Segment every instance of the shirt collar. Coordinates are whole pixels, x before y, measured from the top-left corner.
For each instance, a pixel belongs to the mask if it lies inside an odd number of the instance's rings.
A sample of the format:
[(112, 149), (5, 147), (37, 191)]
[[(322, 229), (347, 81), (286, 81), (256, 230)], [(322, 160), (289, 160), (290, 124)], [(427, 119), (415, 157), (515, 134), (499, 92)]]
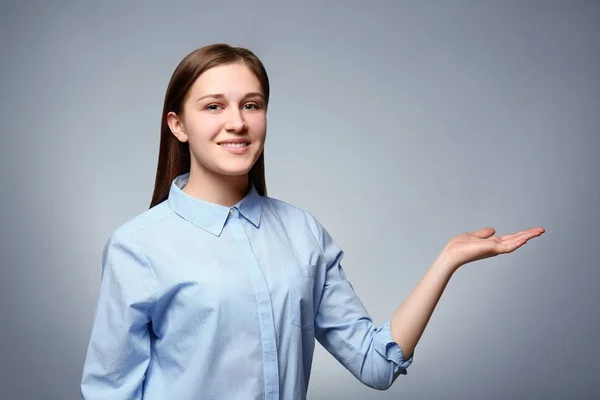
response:
[(176, 177), (172, 183), (167, 201), (170, 208), (181, 217), (199, 227), (217, 236), (220, 236), (231, 209), (235, 208), (239, 210), (240, 214), (258, 228), (260, 224), (261, 210), (261, 197), (252, 183), (250, 183), (250, 188), (246, 196), (234, 206), (229, 207), (201, 200), (184, 193), (182, 189), (188, 181), (189, 173), (185, 173)]

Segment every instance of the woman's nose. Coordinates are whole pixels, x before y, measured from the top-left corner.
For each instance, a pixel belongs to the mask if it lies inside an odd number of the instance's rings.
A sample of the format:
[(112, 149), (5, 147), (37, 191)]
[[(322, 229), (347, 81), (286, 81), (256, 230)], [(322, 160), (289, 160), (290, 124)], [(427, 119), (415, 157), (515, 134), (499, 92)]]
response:
[(234, 110), (229, 113), (225, 126), (225, 129), (229, 131), (241, 131), (246, 129), (246, 123), (241, 114), (238, 110)]

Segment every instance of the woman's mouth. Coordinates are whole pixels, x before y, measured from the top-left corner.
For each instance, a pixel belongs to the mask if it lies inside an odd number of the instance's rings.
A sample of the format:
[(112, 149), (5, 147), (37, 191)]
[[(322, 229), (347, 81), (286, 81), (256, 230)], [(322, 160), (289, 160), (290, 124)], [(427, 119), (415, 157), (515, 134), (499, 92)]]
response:
[(250, 143), (246, 142), (241, 142), (235, 143), (229, 142), (225, 142), (223, 143), (219, 143), (218, 145), (227, 151), (234, 154), (242, 154), (248, 151), (248, 150)]
[(241, 147), (245, 147), (249, 145), (249, 143), (221, 143), (218, 145), (225, 147), (237, 147), (237, 148)]

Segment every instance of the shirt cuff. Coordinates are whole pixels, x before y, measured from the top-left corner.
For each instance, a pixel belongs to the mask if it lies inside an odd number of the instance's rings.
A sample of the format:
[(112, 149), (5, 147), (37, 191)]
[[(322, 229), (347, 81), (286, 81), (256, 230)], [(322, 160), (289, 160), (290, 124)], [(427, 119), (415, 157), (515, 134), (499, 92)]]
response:
[(413, 363), (414, 352), (409, 358), (405, 360), (403, 352), (400, 347), (392, 338), (390, 327), (390, 320), (387, 320), (381, 327), (376, 330), (374, 338), (374, 349), (382, 356), (386, 359), (393, 362), (396, 365), (395, 370), (395, 375), (398, 373), (405, 375), (407, 374), (406, 369)]

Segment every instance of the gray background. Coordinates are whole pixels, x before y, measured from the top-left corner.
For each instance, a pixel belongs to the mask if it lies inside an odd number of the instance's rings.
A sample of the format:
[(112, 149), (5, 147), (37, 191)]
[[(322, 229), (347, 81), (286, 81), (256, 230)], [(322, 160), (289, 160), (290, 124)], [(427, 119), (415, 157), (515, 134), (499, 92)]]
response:
[(600, 1), (440, 1), (357, 1), (297, 2), (285, 5), (260, 2), (203, 2), (175, 3), (63, 1), (2, 3), (0, 10), (0, 156), (1, 217), (0, 336), (0, 386), (3, 399), (70, 399), (79, 397), (79, 383), (99, 287), (101, 250), (112, 229), (146, 209), (151, 198), (158, 151), (160, 118), (165, 89), (175, 66), (190, 50), (217, 41), (250, 48), (264, 61), (273, 84), (266, 152), (267, 182), (270, 195), (303, 207), (318, 217), (346, 252), (345, 270), (376, 323), (382, 323), (406, 297), (445, 244), (453, 235), (490, 225), (501, 234), (543, 225), (548, 232), (515, 253), (464, 266), (452, 279), (416, 351), (414, 365), (386, 392), (375, 391), (363, 386), (318, 345), (309, 390), (309, 398), (501, 399), (590, 398), (600, 396), (599, 234), (600, 212)]

